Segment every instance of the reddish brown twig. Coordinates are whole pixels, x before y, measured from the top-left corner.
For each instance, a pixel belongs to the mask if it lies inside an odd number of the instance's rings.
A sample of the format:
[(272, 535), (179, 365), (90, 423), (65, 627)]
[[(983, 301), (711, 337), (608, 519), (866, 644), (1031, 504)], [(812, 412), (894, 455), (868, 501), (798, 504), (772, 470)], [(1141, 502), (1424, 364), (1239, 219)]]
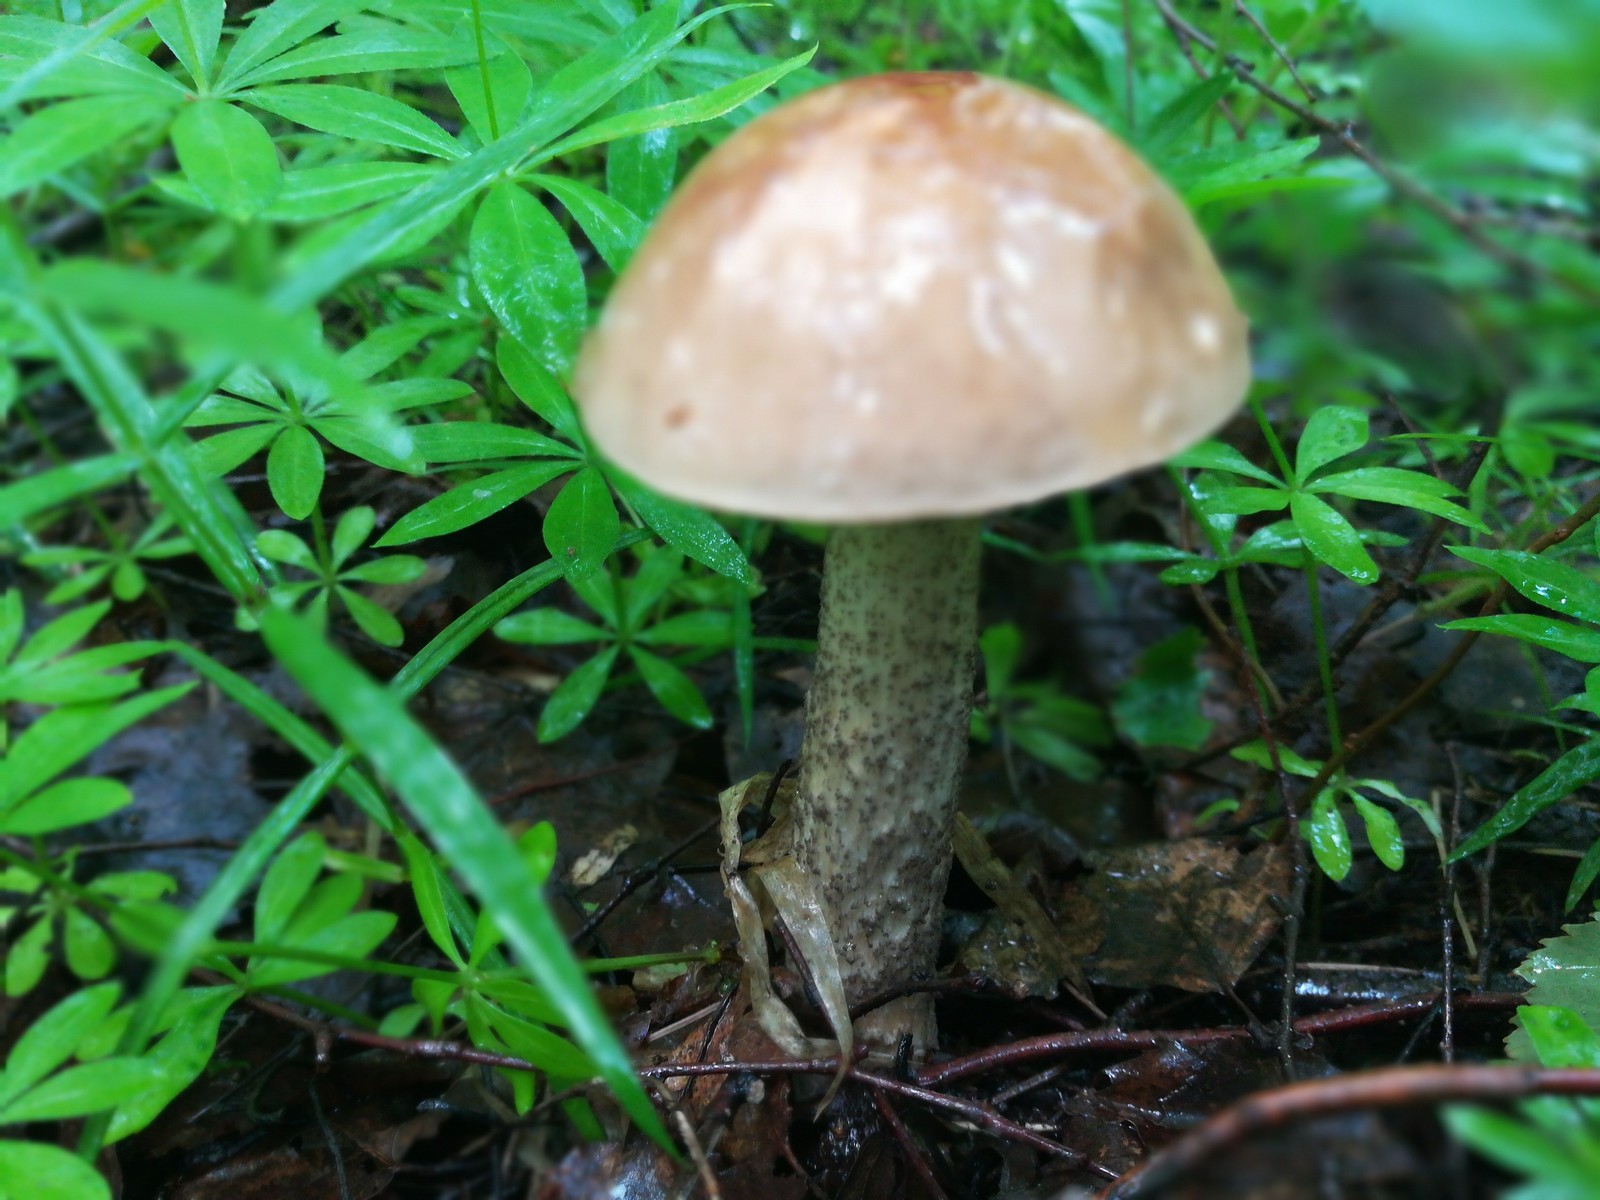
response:
[(873, 1097), (877, 1110), (900, 1147), (905, 1158), (932, 1200), (948, 1200), (946, 1193), (940, 1185), (930, 1165), (913, 1139), (890, 1099), (882, 1091), (874, 1092)]
[[(981, 1051), (924, 1068), (917, 1076), (918, 1084), (936, 1086), (1006, 1066), (1075, 1054), (1129, 1052), (1180, 1042), (1189, 1045), (1250, 1039), (1251, 1031), (1241, 1026), (1203, 1029), (1124, 1030), (1106, 1029), (1048, 1034)], [(1294, 1032), (1303, 1035), (1327, 1034), (1429, 1014), (1442, 1000), (1437, 992), (1398, 1000), (1345, 1008), (1300, 1018), (1293, 1022)], [(1456, 997), (1456, 1009), (1512, 1009), (1523, 999), (1516, 993), (1476, 993)]]
[(1539, 1095), (1600, 1096), (1600, 1069), (1594, 1069), (1435, 1064), (1423, 1066), (1382, 1068), (1296, 1083), (1252, 1095), (1220, 1113), (1148, 1159), (1101, 1194), (1100, 1200), (1126, 1200), (1147, 1196), (1184, 1175), (1217, 1152), (1255, 1134), (1278, 1128), (1308, 1117), (1376, 1108), (1390, 1108), (1473, 1100), (1510, 1101)]

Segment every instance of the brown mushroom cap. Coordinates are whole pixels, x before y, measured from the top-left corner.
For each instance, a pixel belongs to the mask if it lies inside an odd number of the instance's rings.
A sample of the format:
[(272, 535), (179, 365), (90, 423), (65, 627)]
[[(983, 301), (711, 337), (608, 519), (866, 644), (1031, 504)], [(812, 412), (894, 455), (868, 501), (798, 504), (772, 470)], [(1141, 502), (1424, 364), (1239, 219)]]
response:
[(1219, 426), (1240, 402), (1250, 378), (1246, 325), (1208, 248), (1179, 198), (1123, 144), (1076, 109), (1031, 88), (968, 73), (910, 73), (861, 78), (816, 90), (749, 123), (703, 160), (668, 205), (620, 279), (579, 360), (573, 385), (589, 432), (605, 454), (661, 492), (710, 507), (786, 519), (869, 522), (979, 513), (1086, 486), (1165, 459)]

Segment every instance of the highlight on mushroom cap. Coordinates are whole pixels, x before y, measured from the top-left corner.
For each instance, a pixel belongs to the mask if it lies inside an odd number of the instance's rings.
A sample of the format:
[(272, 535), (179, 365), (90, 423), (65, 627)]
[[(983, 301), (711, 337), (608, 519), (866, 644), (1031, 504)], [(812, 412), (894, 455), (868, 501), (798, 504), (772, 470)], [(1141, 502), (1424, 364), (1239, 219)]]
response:
[(1073, 107), (1032, 88), (969, 73), (908, 73), (863, 78), (826, 87), (773, 110), (737, 132), (702, 161), (668, 205), (620, 279), (580, 358), (573, 385), (591, 435), (608, 456), (662, 492), (710, 507), (789, 519), (862, 522), (980, 513), (1099, 482), (1166, 458), (1220, 425), (1238, 404), (1250, 379), (1246, 324), (1184, 204), (1131, 150)]

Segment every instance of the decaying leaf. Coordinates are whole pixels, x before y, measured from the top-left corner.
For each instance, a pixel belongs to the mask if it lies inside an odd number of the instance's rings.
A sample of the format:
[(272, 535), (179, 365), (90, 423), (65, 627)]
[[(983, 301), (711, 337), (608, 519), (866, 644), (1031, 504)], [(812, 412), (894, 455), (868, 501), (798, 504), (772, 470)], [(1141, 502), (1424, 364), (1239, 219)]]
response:
[(1274, 844), (1259, 847), (1247, 854), (1206, 839), (1190, 839), (1087, 854), (1085, 859), (1096, 869), (1071, 891), (1063, 904), (1062, 923), (1100, 930), (1099, 946), (1089, 961), (1089, 977), (1097, 983), (1134, 988), (1165, 985), (1196, 992), (1215, 992), (1236, 982), (1272, 936), (1281, 918), (1272, 900), (1288, 894), (1290, 865), (1287, 848)]

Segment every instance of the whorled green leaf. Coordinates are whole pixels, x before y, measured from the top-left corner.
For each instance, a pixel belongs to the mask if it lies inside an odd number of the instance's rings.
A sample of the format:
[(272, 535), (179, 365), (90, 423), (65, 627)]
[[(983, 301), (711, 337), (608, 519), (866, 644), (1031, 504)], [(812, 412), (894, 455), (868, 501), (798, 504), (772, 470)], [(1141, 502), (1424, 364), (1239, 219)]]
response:
[(290, 425), (273, 441), (267, 457), (267, 479), (274, 501), (286, 515), (296, 520), (305, 520), (315, 507), (320, 496), (325, 473), (324, 455), (319, 440), (302, 425)]
[(1565, 799), (1579, 789), (1600, 780), (1600, 737), (1592, 737), (1564, 754), (1532, 780), (1509, 797), (1494, 816), (1480, 826), (1456, 848), (1451, 857), (1454, 862), (1487, 848), (1491, 844), (1519, 829), (1535, 816)]
[(144, 126), (165, 117), (171, 109), (154, 99), (119, 96), (97, 96), (56, 102), (28, 116), (8, 135), (0, 139), (0, 199), (34, 186), (99, 151), (120, 142)]
[(1404, 864), (1405, 854), (1403, 839), (1398, 823), (1392, 813), (1367, 798), (1353, 792), (1349, 796), (1363, 821), (1367, 839), (1375, 854), (1386, 868), (1397, 871)]
[(617, 645), (609, 645), (571, 671), (567, 677), (549, 696), (539, 718), (536, 732), (540, 742), (553, 742), (575, 729), (588, 715), (599, 698), (619, 652)]
[(1490, 633), (1514, 638), (1558, 653), (1579, 662), (1600, 664), (1600, 630), (1552, 617), (1529, 613), (1519, 613), (1459, 619), (1441, 624), (1440, 628), (1451, 631)]
[(234, 42), (227, 57), (222, 75), (218, 82), (218, 90), (236, 88), (247, 73), (309, 38), (336, 21), (365, 7), (365, 0), (274, 0), (253, 14), (251, 20)]
[(273, 138), (257, 119), (235, 105), (215, 99), (201, 99), (186, 106), (172, 125), (171, 136), (177, 159), (189, 181), (213, 209), (241, 221), (262, 212), (274, 201), (282, 185), (282, 172)]
[(587, 319), (587, 296), (581, 263), (561, 226), (539, 202), (518, 185), (503, 183), (490, 188), (473, 222), (468, 247), (472, 278), (504, 329), (551, 370), (563, 374), (570, 365)]
[(1349, 874), (1353, 861), (1353, 852), (1348, 830), (1338, 805), (1336, 793), (1331, 789), (1324, 789), (1314, 800), (1307, 831), (1315, 860), (1326, 875), (1335, 882), (1341, 881)]
[(1524, 597), (1564, 616), (1600, 624), (1600, 581), (1571, 565), (1542, 555), (1520, 551), (1496, 550), (1463, 546), (1448, 547), (1456, 556), (1493, 571)]
[(103, 1112), (137, 1095), (150, 1084), (158, 1072), (155, 1067), (139, 1058), (114, 1057), (70, 1067), (41, 1082), (0, 1109), (0, 1124), (18, 1124), (37, 1121), (53, 1121)]
[(556, 377), (536, 359), (528, 349), (512, 338), (501, 338), (497, 347), (497, 365), (505, 381), (519, 400), (532, 412), (548, 423), (558, 434), (569, 441), (580, 443), (582, 435), (572, 402)]
[[(492, 472), (437, 496), (400, 518), (375, 544), (380, 548), (408, 544), (425, 538), (439, 536), (466, 528), (507, 507), (560, 475), (574, 469), (571, 461), (558, 460), (529, 463)], [(529, 538), (533, 536), (533, 518), (529, 518)]]
[(539, 173), (528, 177), (526, 181), (552, 194), (573, 218), (604, 261), (615, 272), (620, 272), (642, 239), (646, 226), (641, 218), (613, 197), (582, 182), (562, 175)]
[(169, 0), (148, 13), (148, 19), (158, 35), (203, 90), (208, 86), (223, 26), (226, 5), (224, 0)]
[(754, 583), (756, 576), (745, 552), (717, 519), (702, 509), (661, 495), (614, 466), (606, 465), (606, 474), (618, 493), (646, 525), (666, 542), (692, 559), (729, 578), (745, 583)]
[(542, 537), (553, 559), (562, 565), (570, 582), (585, 579), (603, 564), (620, 531), (620, 523), (608, 482), (597, 467), (584, 467), (573, 475), (551, 503), (543, 522)]
[(1305, 547), (1320, 562), (1332, 568), (1358, 584), (1375, 583), (1381, 573), (1364, 546), (1361, 536), (1344, 516), (1318, 497), (1307, 492), (1295, 492), (1290, 497), (1290, 512)]
[(1361, 448), (1369, 439), (1369, 419), (1364, 411), (1349, 406), (1329, 405), (1316, 409), (1305, 423), (1295, 453), (1295, 468), (1299, 479), (1304, 480), (1322, 467)]
[(120, 993), (120, 985), (113, 982), (89, 987), (73, 993), (36, 1018), (18, 1036), (0, 1073), (0, 1110), (70, 1058), (80, 1045), (114, 1007)]
[(340, 85), (303, 83), (250, 89), (240, 100), (306, 127), (353, 141), (370, 142), (441, 158), (458, 159), (466, 153), (450, 134), (425, 114), (392, 97), (361, 88)]
[(713, 717), (700, 690), (682, 670), (669, 661), (637, 645), (630, 645), (628, 649), (629, 657), (644, 679), (646, 686), (667, 711), (681, 721), (698, 729), (709, 729), (713, 723)]
[(105, 1180), (93, 1167), (62, 1147), (51, 1144), (0, 1139), (0, 1200), (111, 1200), (111, 1191)]
[(576, 644), (608, 640), (608, 631), (562, 610), (547, 606), (508, 616), (495, 626), (495, 636), (515, 643), (537, 645)]

